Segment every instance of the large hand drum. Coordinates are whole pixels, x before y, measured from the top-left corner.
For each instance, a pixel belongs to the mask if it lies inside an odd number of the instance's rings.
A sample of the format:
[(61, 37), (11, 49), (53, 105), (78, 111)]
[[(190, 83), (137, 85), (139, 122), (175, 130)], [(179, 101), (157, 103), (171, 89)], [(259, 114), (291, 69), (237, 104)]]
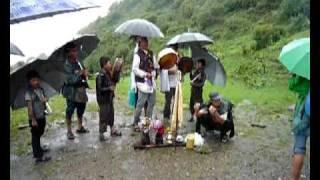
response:
[(193, 67), (193, 62), (192, 58), (186, 57), (182, 57), (179, 62), (178, 65), (178, 69), (184, 74), (185, 74), (189, 72), (191, 72), (191, 71)]
[(169, 69), (171, 68), (177, 63), (178, 57), (177, 53), (172, 49), (170, 48), (167, 48), (163, 49), (163, 50), (159, 52), (158, 57), (158, 61), (159, 59), (158, 63), (161, 69)]
[(122, 58), (116, 58), (115, 62), (113, 66), (112, 73), (112, 77), (113, 81), (117, 83), (120, 79), (120, 75), (123, 63), (124, 62)]

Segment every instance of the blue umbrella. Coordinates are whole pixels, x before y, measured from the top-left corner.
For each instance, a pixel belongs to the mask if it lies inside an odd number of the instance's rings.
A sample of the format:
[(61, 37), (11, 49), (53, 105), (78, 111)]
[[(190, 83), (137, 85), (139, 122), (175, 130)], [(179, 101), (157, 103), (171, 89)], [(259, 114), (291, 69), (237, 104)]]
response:
[(51, 16), (58, 14), (69, 12), (77, 11), (90, 8), (99, 7), (98, 5), (93, 2), (93, 0), (37, 0), (10, 0), (10, 24), (12, 24), (35, 19)]

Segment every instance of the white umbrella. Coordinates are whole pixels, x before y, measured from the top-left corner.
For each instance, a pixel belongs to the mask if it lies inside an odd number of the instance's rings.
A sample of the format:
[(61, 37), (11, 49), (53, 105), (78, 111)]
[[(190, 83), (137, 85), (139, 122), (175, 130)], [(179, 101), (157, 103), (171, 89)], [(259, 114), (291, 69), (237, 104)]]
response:
[(201, 46), (214, 43), (212, 42), (214, 41), (205, 35), (200, 33), (194, 32), (184, 32), (186, 33), (179, 34), (172, 38), (172, 39), (168, 41), (166, 45), (168, 46), (177, 44), (180, 45), (191, 46), (196, 45)]
[(164, 36), (160, 29), (154, 24), (144, 19), (133, 19), (125, 22), (118, 26), (115, 31), (116, 33), (125, 34), (136, 36), (151, 37), (159, 37), (163, 38)]
[(10, 54), (19, 55), (20, 56), (24, 56), (23, 52), (14, 44), (10, 42)]

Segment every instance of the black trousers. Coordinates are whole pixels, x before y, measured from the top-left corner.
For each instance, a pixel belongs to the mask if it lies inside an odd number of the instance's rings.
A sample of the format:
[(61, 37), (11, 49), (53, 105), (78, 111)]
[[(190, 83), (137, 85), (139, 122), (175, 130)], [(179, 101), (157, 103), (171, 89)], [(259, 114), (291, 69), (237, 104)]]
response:
[(36, 119), (38, 126), (34, 127), (33, 125), (32, 127), (32, 122), (33, 121), (29, 120), (29, 125), (31, 129), (31, 134), (32, 138), (31, 140), (33, 152), (33, 156), (36, 158), (41, 158), (43, 155), (43, 149), (41, 148), (40, 141), (41, 136), (45, 133), (44, 132), (46, 124), (46, 119), (44, 118), (40, 119)]
[(165, 98), (164, 113), (164, 118), (170, 118), (171, 111), (170, 106), (171, 108), (171, 102), (172, 98), (175, 94), (175, 88), (170, 88), (170, 91), (169, 92), (165, 92)]
[(103, 104), (99, 104), (99, 132), (102, 133), (106, 132), (108, 124), (111, 127), (113, 127), (114, 123), (114, 112), (113, 101), (108, 103)]
[(222, 125), (214, 123), (210, 116), (210, 114), (208, 113), (199, 118), (197, 118), (196, 125), (196, 132), (200, 134), (201, 133), (200, 130), (202, 125), (206, 130), (206, 131), (211, 130), (218, 130), (221, 132), (220, 134), (220, 138), (221, 140), (223, 136), (226, 135), (227, 132), (230, 131), (230, 138), (234, 136), (234, 124), (232, 119), (229, 119), (225, 121), (224, 122)]
[(202, 93), (203, 90), (201, 86), (201, 88), (197, 87), (192, 87), (191, 90), (190, 100), (189, 105), (189, 109), (192, 116), (194, 113), (194, 104), (197, 103), (201, 103), (203, 102)]
[(217, 128), (217, 124), (216, 126), (212, 120), (211, 120), (209, 112), (208, 114), (206, 114), (199, 118), (197, 118), (196, 125), (196, 132), (200, 134), (200, 131), (202, 125), (206, 130), (212, 130), (216, 128)]

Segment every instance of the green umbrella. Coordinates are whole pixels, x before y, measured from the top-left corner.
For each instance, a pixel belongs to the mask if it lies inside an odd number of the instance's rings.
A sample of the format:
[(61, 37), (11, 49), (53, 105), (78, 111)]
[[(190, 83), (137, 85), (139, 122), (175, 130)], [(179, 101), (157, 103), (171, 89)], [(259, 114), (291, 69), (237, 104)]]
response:
[(290, 72), (306, 78), (310, 81), (310, 38), (304, 38), (296, 40), (295, 40), (291, 42), (283, 47), (279, 57), (280, 61)]

